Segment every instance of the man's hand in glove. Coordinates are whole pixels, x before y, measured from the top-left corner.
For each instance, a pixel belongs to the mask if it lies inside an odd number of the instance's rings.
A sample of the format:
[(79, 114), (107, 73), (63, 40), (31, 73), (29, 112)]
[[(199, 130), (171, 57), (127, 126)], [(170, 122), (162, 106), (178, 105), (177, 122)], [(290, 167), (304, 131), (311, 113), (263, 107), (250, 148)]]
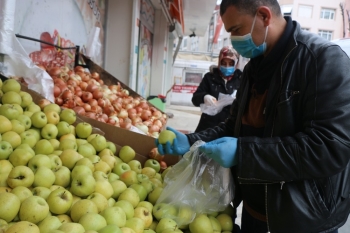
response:
[(189, 151), (190, 147), (190, 145), (188, 139), (186, 135), (170, 127), (165, 128), (175, 133), (176, 136), (173, 141), (173, 142), (172, 146), (169, 141), (165, 144), (163, 145), (158, 142), (158, 139), (155, 140), (155, 143), (158, 149), (158, 152), (163, 155), (165, 154), (174, 155), (182, 155)]
[(237, 148), (237, 138), (231, 137), (224, 137), (209, 142), (199, 147), (199, 150), (204, 153), (209, 157), (213, 159), (217, 162), (222, 166), (228, 168), (237, 165), (237, 158), (236, 154)]
[(208, 94), (204, 96), (204, 103), (210, 106), (215, 105), (217, 101), (218, 100), (214, 97)]

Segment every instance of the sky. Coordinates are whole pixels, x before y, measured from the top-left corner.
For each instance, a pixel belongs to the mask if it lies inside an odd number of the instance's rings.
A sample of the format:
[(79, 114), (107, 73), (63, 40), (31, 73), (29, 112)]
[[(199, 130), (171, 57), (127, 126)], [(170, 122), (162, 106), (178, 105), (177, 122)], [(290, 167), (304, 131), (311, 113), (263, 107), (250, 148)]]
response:
[(222, 0), (217, 0), (216, 4), (219, 5), (220, 5)]

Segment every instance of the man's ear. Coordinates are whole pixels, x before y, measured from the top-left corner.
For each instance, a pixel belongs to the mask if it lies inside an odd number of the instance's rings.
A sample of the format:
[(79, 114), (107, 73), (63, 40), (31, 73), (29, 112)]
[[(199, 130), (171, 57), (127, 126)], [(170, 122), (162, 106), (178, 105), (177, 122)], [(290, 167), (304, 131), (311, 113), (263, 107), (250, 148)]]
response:
[(269, 26), (270, 24), (270, 23), (272, 16), (272, 12), (269, 7), (265, 6), (261, 6), (260, 8), (259, 6), (257, 13), (257, 17), (260, 17), (263, 21), (265, 27)]

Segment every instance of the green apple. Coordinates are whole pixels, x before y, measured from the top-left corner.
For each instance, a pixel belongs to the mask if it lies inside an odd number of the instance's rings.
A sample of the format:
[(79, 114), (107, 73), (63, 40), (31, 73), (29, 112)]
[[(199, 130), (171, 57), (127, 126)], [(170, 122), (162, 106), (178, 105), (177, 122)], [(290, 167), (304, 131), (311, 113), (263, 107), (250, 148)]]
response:
[(34, 134), (38, 142), (41, 138), (41, 130), (34, 127), (33, 127), (29, 129), (25, 132), (30, 132)]
[(61, 137), (62, 136), (70, 133), (71, 131), (69, 123), (68, 123), (64, 121), (61, 121), (56, 125), (58, 130), (58, 134), (57, 137)]
[(15, 188), (11, 190), (11, 193), (15, 194), (20, 200), (22, 202), (27, 198), (31, 196), (33, 196), (33, 195), (30, 189), (26, 187), (22, 186), (19, 186), (15, 187)]
[(153, 191), (151, 191), (148, 195), (148, 201), (154, 205), (155, 205), (157, 201), (163, 190), (163, 188), (161, 187), (155, 187)]
[(104, 195), (100, 193), (96, 192), (95, 192), (91, 194), (86, 198), (89, 200), (93, 201), (96, 205), (98, 209), (98, 213), (99, 213), (108, 207), (108, 201)]
[[(156, 232), (163, 232), (165, 230), (170, 228), (175, 229), (177, 228), (177, 224), (173, 219), (169, 218), (162, 218), (159, 222), (156, 227)], [(210, 221), (209, 222), (210, 224)]]
[(19, 222), (13, 223), (6, 231), (6, 233), (17, 233), (21, 232), (36, 233), (40, 233), (40, 231), (37, 225), (33, 224), (32, 222), (26, 221), (21, 221)]
[(90, 167), (91, 172), (94, 172), (95, 170), (94, 166), (92, 162), (89, 158), (84, 157), (84, 158), (79, 159), (75, 165), (76, 166), (83, 165), (88, 167), (89, 169)]
[(61, 214), (63, 215), (58, 215), (56, 216), (60, 221), (63, 225), (63, 223), (68, 223), (72, 222), (72, 220), (70, 216), (66, 214)]
[[(122, 231), (122, 233), (134, 233), (136, 232), (132, 229), (128, 227), (122, 227), (120, 228)], [(144, 230), (144, 231), (144, 233), (147, 233), (145, 231), (146, 231), (148, 230)]]
[(13, 168), (14, 166), (12, 164), (9, 160), (0, 160), (0, 174), (6, 174), (10, 173), (10, 172)]
[(42, 138), (49, 140), (52, 139), (56, 139), (56, 138), (58, 134), (58, 130), (56, 126), (56, 125), (49, 123), (45, 125), (41, 130), (41, 134)]
[(49, 139), (49, 141), (54, 149), (55, 150), (53, 151), (58, 150), (60, 144), (59, 140), (55, 139), (57, 138), (51, 138), (53, 139)]
[(76, 136), (75, 127), (74, 125), (72, 125), (68, 126), (70, 127), (70, 134), (74, 134), (72, 135)]
[(83, 226), (86, 231), (89, 230), (93, 230), (98, 231), (104, 227), (107, 226), (107, 223), (103, 216), (99, 215), (101, 214), (93, 213), (86, 213), (79, 219), (79, 223)]
[(102, 160), (100, 158), (98, 155), (91, 155), (87, 157), (90, 161), (91, 160), (92, 163), (94, 164)]
[(54, 184), (57, 185), (61, 186), (66, 188), (67, 187), (70, 185), (71, 181), (71, 174), (70, 170), (66, 167), (65, 166), (61, 166), (58, 170), (54, 171), (55, 176), (55, 180)]
[(76, 114), (74, 110), (70, 109), (63, 109), (60, 114), (60, 121), (64, 121), (71, 125), (76, 121)]
[(139, 218), (133, 217), (134, 218), (127, 219), (126, 222), (125, 227), (128, 227), (132, 229), (137, 233), (143, 233), (143, 232), (145, 228), (144, 222), (143, 220)]
[(72, 179), (70, 191), (75, 195), (81, 197), (86, 197), (95, 191), (96, 182), (93, 176), (83, 174)]
[(52, 110), (50, 111), (45, 112), (45, 116), (46, 114), (48, 124), (51, 124), (56, 125), (60, 122), (60, 118), (58, 113), (55, 111)]
[(92, 171), (88, 166), (82, 165), (75, 165), (73, 169), (72, 168), (71, 177), (73, 178), (77, 177), (81, 175), (89, 175), (89, 176), (93, 175)]
[(14, 149), (20, 145), (21, 143), (21, 138), (19, 134), (13, 131), (8, 131), (1, 135), (2, 137), (2, 141), (6, 141), (10, 143), (13, 149)]
[(113, 173), (117, 174), (119, 176), (125, 172), (131, 170), (130, 166), (126, 163), (122, 162), (124, 163), (119, 163), (115, 165), (113, 169)]
[(4, 116), (5, 117), (10, 120), (15, 119), (16, 119), (19, 114), (20, 116), (20, 111), (12, 104), (2, 104), (0, 107), (0, 115)]
[(153, 168), (156, 172), (157, 174), (160, 170), (160, 164), (157, 160), (153, 159), (149, 159), (144, 163), (144, 167), (149, 167)]
[(44, 167), (40, 167), (35, 171), (34, 176), (33, 188), (34, 187), (39, 187), (39, 186), (43, 187), (47, 187), (47, 188), (51, 187), (54, 183), (56, 178), (54, 173), (50, 168), (46, 167), (42, 166)]
[(144, 222), (144, 228), (149, 228), (153, 220), (152, 212), (147, 209), (148, 208), (142, 207), (136, 207), (134, 211), (134, 217), (142, 219)]
[(230, 215), (226, 214), (219, 214), (216, 218), (219, 222), (221, 226), (222, 231), (232, 231), (233, 229), (234, 224), (232, 219)]
[(49, 213), (49, 207), (46, 201), (42, 197), (36, 196), (32, 196), (30, 197), (29, 197), (23, 201), (20, 207), (19, 213), (19, 217), (21, 221), (28, 221), (33, 223), (36, 224), (38, 223), (47, 217)]
[(30, 117), (22, 114), (22, 115), (17, 116), (16, 120), (20, 121), (25, 127), (25, 130), (28, 130), (31, 126), (31, 121)]
[(210, 219), (204, 214), (199, 214), (198, 216), (197, 214), (193, 221), (189, 224), (189, 228), (192, 233), (213, 233), (213, 228)]
[(61, 112), (61, 107), (57, 104), (54, 103), (50, 103), (44, 107), (42, 111), (45, 113), (52, 111), (56, 112), (58, 114), (62, 113)]
[(34, 173), (40, 167), (46, 167), (50, 169), (51, 169), (51, 162), (50, 158), (46, 155), (42, 154), (36, 154), (35, 156), (28, 161), (28, 166)]
[[(154, 230), (150, 229), (146, 229), (142, 232), (145, 233), (156, 233)], [(163, 232), (164, 232), (164, 231), (163, 230)], [(180, 231), (180, 233), (181, 233), (181, 232)]]
[(110, 224), (112, 225), (108, 225), (99, 230), (98, 233), (123, 233), (123, 231), (116, 225)]
[(49, 188), (45, 187), (34, 187), (32, 190), (32, 194), (35, 196), (39, 196), (45, 199), (46, 200), (50, 194), (51, 192), (51, 190)]
[(129, 186), (133, 184), (137, 184), (138, 182), (137, 174), (136, 172), (132, 170), (128, 170), (121, 174), (119, 179), (124, 182), (127, 186)]
[(175, 219), (177, 215), (177, 211), (176, 207), (170, 204), (166, 203), (156, 203), (153, 208), (152, 211), (153, 214), (155, 218), (159, 221), (163, 218), (168, 218)]
[(109, 164), (101, 160), (97, 161), (99, 162), (94, 163), (95, 172), (96, 171), (101, 171), (108, 175), (109, 174), (111, 173), (111, 167), (108, 165)]
[(154, 177), (152, 177), (159, 180), (159, 181), (163, 182), (163, 180), (160, 173), (156, 173)]
[(147, 175), (143, 174), (137, 174), (137, 177), (140, 184), (142, 181), (149, 180), (149, 177)]
[(122, 160), (123, 162), (127, 163), (134, 159), (136, 154), (134, 150), (134, 149), (129, 146), (126, 145), (122, 147), (121, 148), (118, 155)]
[(21, 86), (18, 81), (17, 81), (14, 79), (6, 79), (3, 83), (1, 88), (2, 88), (3, 93), (10, 92), (8, 91), (13, 91), (19, 93), (21, 90)]
[(164, 130), (159, 133), (158, 142), (161, 144), (166, 144), (166, 142), (169, 142), (172, 146), (173, 141), (176, 137), (175, 133), (169, 130)]
[(39, 111), (41, 112), (35, 112), (31, 117), (31, 121), (33, 126), (39, 129), (44, 127), (47, 123), (47, 118), (45, 114), (46, 113)]
[(75, 129), (77, 137), (84, 139), (85, 139), (89, 136), (91, 135), (92, 131), (92, 125), (86, 122), (81, 122), (77, 124)]
[(38, 140), (34, 133), (33, 132), (28, 130), (29, 131), (24, 131), (24, 132), (20, 134), (22, 146), (24, 144), (28, 144), (32, 149), (34, 147)]
[(61, 188), (62, 189), (57, 189), (51, 192), (47, 199), (46, 200), (49, 207), (50, 212), (54, 214), (63, 214), (67, 212), (70, 208), (72, 204), (73, 199), (72, 195), (68, 190)]
[(8, 176), (7, 183), (10, 186), (8, 187), (14, 188), (18, 186), (23, 186), (28, 188), (29, 187), (33, 184), (34, 180), (34, 175), (33, 171), (29, 168), (25, 166), (19, 165), (21, 166), (14, 167), (11, 171)]
[(101, 151), (100, 151), (98, 155), (101, 159), (101, 160), (105, 162), (109, 165), (111, 169), (113, 169), (116, 163), (116, 156), (114, 156), (114, 155), (110, 149), (106, 148)]
[(0, 192), (0, 219), (2, 219), (6, 221), (6, 222), (10, 222), (15, 218), (18, 213), (20, 208), (21, 202), (17, 195), (13, 194), (14, 193)]
[(119, 200), (113, 205), (119, 207), (123, 209), (126, 215), (126, 219), (129, 219), (133, 217), (134, 215), (134, 208), (132, 204), (128, 201), (124, 200)]
[(62, 167), (62, 162), (58, 155), (54, 154), (49, 154), (48, 156), (51, 162), (51, 170), (55, 172), (56, 171)]
[(127, 189), (127, 187), (125, 183), (120, 180), (117, 180), (110, 182), (111, 186), (112, 186), (113, 190), (112, 198), (117, 199), (121, 193)]
[(107, 141), (106, 144), (106, 148), (110, 149), (115, 156), (117, 150), (116, 148), (116, 145), (112, 142), (111, 141)]
[(187, 228), (189, 223), (193, 221), (193, 220), (196, 215), (195, 211), (193, 210), (191, 206), (186, 204), (179, 205), (177, 215), (178, 223), (180, 223), (179, 229), (185, 229)]
[(141, 174), (142, 169), (142, 165), (140, 161), (136, 160), (132, 160), (127, 163), (130, 166), (131, 170), (132, 170), (139, 174), (140, 172)]
[(156, 174), (157, 173), (155, 169), (151, 167), (143, 167), (141, 171), (141, 174), (143, 174), (149, 177), (149, 179), (153, 178)]
[(90, 157), (88, 156), (96, 155), (96, 151), (94, 147), (89, 143), (87, 143), (79, 145), (77, 149), (78, 153), (79, 153), (85, 157)]
[(153, 183), (155, 187), (163, 187), (163, 182), (162, 181), (158, 179), (153, 177), (153, 178), (148, 179)]
[(106, 148), (106, 139), (105, 137), (101, 135), (98, 135), (89, 141), (89, 142), (95, 149), (98, 153), (99, 152)]
[(29, 93), (22, 91), (20, 91), (19, 94), (21, 97), (21, 104), (20, 104), (22, 108), (25, 108), (32, 103), (33, 103), (33, 99), (31, 95)]
[(107, 182), (108, 178), (108, 175), (105, 173), (101, 171), (95, 171), (93, 172), (93, 176), (97, 182), (97, 180), (106, 180)]
[(80, 200), (83, 200), (81, 198), (77, 196), (72, 194), (72, 202), (71, 206), (67, 212), (65, 214), (69, 215), (70, 217), (71, 213), (71, 210), (73, 205)]
[(1, 99), (1, 102), (4, 104), (17, 104), (21, 105), (22, 101), (22, 99), (19, 93), (17, 92), (11, 91), (7, 91), (9, 92), (4, 93)]
[(111, 224), (117, 225), (118, 227), (122, 227), (125, 225), (126, 221), (126, 215), (124, 211), (121, 207), (115, 206), (111, 207), (108, 207), (104, 209), (101, 213), (101, 215), (105, 218), (108, 225)]
[(135, 190), (138, 194), (140, 198), (140, 201), (144, 201), (147, 197), (148, 194), (146, 188), (140, 184), (136, 183), (133, 184), (129, 186), (129, 187)]
[(151, 213), (153, 210), (153, 206), (154, 208), (153, 204), (147, 201), (140, 201), (138, 205), (136, 206), (139, 207), (144, 207), (150, 211)]
[(70, 214), (71, 217), (74, 222), (78, 222), (83, 215), (87, 213), (98, 213), (98, 209), (96, 205), (92, 200), (86, 199), (83, 199), (79, 200), (71, 207)]
[(114, 173), (110, 173), (108, 176), (108, 180), (110, 183), (116, 180), (119, 180), (119, 176), (118, 175)]
[(85, 139), (89, 142), (93, 139), (99, 135), (101, 134), (93, 133), (91, 135), (90, 133), (90, 136), (87, 137), (89, 138)]
[(1, 141), (0, 144), (0, 160), (5, 160), (9, 158), (9, 157), (13, 151), (12, 145), (9, 142), (5, 141)]
[(57, 230), (62, 224), (59, 219), (55, 216), (47, 216), (46, 218), (41, 221), (38, 225), (39, 229), (40, 229), (40, 233), (51, 233), (53, 229), (54, 230)]
[(76, 142), (78, 147), (81, 145), (88, 143), (86, 139), (84, 139), (76, 138)]
[(57, 229), (60, 230), (65, 233), (84, 233), (85, 231), (84, 227), (80, 224), (75, 222), (66, 222), (64, 223)]
[(131, 188), (128, 188), (125, 190), (119, 195), (118, 200), (118, 201), (123, 200), (129, 201), (132, 205), (135, 208), (140, 201), (140, 198), (138, 194), (135, 190)]
[(74, 140), (70, 139), (62, 139), (64, 140), (60, 140), (60, 144), (58, 149), (63, 151), (67, 149), (75, 149), (73, 150), (77, 151), (78, 147), (76, 143), (75, 138)]
[(210, 219), (213, 230), (213, 233), (221, 233), (222, 230), (220, 222), (215, 217), (211, 216), (209, 216), (209, 221)]
[(84, 157), (75, 150), (73, 149), (67, 149), (63, 151), (62, 152), (59, 157), (60, 157), (61, 161), (62, 161), (62, 165), (68, 167), (71, 171), (75, 165), (79, 159), (80, 161), (80, 159)]
[(12, 119), (11, 121), (12, 127), (12, 131), (17, 132), (15, 133), (20, 134), (26, 130), (25, 127), (25, 125), (20, 121), (16, 119)]
[(39, 154), (48, 155), (53, 153), (54, 149), (52, 145), (48, 139), (41, 139), (35, 144), (34, 148), (33, 148), (36, 154)]
[(108, 202), (108, 207), (110, 207), (114, 206), (114, 205), (116, 202), (114, 198), (112, 197), (107, 200)]
[(113, 196), (114, 191), (112, 186), (109, 182), (108, 179), (104, 180), (100, 179), (101, 180), (96, 180), (95, 188), (95, 192), (101, 193), (103, 195), (108, 199)]
[(11, 122), (7, 117), (0, 115), (0, 133), (2, 134), (8, 131), (12, 130), (12, 124)]

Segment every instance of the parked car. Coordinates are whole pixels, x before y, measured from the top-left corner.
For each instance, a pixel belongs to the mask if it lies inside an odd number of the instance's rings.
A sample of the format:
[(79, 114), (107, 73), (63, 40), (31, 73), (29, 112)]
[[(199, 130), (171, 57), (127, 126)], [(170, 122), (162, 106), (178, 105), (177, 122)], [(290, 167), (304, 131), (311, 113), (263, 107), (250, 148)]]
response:
[(350, 38), (345, 38), (341, 39), (333, 40), (332, 42), (339, 45), (347, 54), (350, 58)]

